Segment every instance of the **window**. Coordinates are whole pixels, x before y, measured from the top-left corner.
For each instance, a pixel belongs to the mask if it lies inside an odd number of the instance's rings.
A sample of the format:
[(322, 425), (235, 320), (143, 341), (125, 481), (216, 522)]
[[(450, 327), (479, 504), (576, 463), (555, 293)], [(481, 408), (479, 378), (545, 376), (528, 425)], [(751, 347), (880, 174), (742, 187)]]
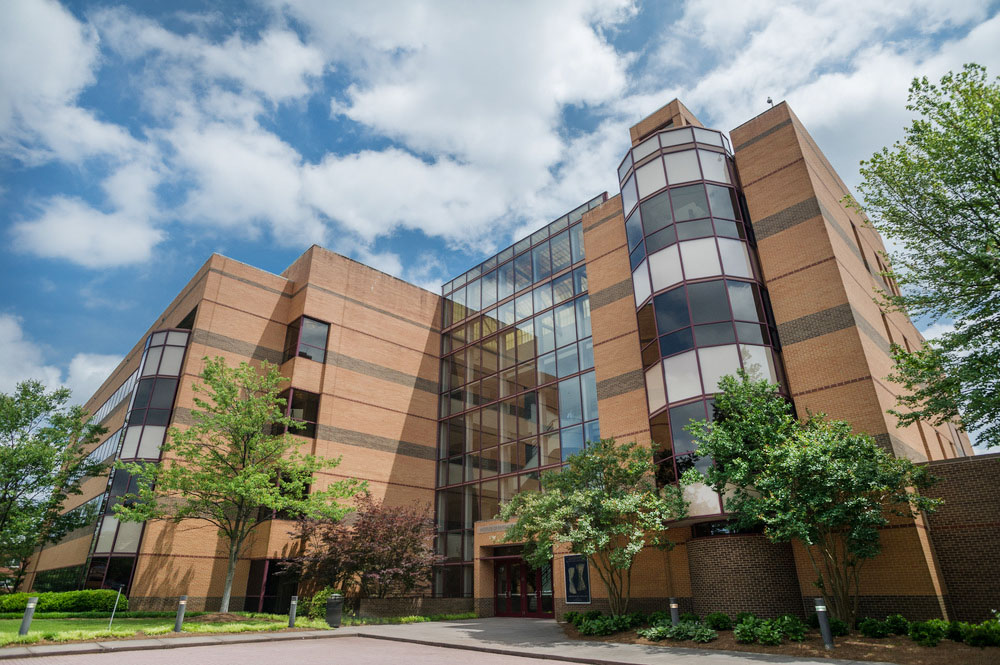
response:
[[(305, 428), (290, 428), (289, 432), (303, 437), (316, 438), (316, 424), (318, 417), (319, 395), (301, 390), (292, 388), (283, 392), (280, 396), (286, 400), (286, 415), (290, 418), (305, 424)], [(279, 433), (284, 429), (279, 426), (275, 429), (275, 433)]]
[(321, 362), (325, 362), (329, 324), (303, 316), (288, 326), (286, 337), (283, 362), (296, 356)]

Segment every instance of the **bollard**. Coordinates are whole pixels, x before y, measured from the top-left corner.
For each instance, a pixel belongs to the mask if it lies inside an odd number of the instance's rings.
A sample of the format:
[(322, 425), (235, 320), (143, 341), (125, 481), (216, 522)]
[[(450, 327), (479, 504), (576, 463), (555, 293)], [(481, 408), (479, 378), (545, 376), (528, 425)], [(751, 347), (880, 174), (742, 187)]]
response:
[(27, 635), (32, 621), (34, 612), (38, 601), (38, 597), (29, 597), (18, 634), (21, 636)]
[(833, 638), (826, 607), (823, 598), (815, 598), (815, 608), (817, 615), (824, 644), (827, 650), (832, 650), (834, 645)]
[(293, 595), (291, 598), (291, 601), (289, 613), (289, 621), (288, 625), (290, 629), (295, 627), (296, 614), (297, 608), (297, 596)]
[(187, 600), (187, 596), (183, 594), (179, 599), (178, 607), (175, 622), (174, 632), (182, 632), (182, 626), (186, 609)]
[(676, 626), (679, 622), (679, 606), (676, 598), (672, 597), (669, 600), (669, 605), (672, 625)]

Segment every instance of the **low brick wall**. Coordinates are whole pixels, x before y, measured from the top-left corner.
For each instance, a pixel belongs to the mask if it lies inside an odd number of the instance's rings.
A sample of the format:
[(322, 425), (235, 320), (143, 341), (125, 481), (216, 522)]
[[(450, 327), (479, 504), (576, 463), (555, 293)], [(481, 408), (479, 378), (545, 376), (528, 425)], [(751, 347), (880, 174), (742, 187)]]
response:
[(687, 547), (694, 611), (701, 616), (716, 611), (732, 615), (746, 610), (764, 618), (790, 613), (800, 614), (802, 604), (793, 552), (790, 544), (773, 544), (762, 534), (741, 534), (691, 539)]
[(396, 597), (383, 599), (367, 598), (360, 600), (358, 615), (362, 618), (379, 618), (418, 615), (449, 614), (465, 613), (474, 611), (474, 598), (469, 598)]
[[(585, 604), (567, 604), (563, 599), (555, 599), (555, 616), (557, 620), (562, 621), (565, 613), (573, 611), (582, 613), (597, 610), (610, 615), (610, 606), (606, 598), (593, 598), (591, 603)], [(669, 599), (664, 597), (632, 597), (629, 602), (629, 612), (638, 612), (651, 613), (657, 611), (669, 612)], [(681, 613), (693, 611), (693, 601), (689, 596), (676, 599)], [(640, 582), (633, 581), (633, 591)]]
[[(137, 596), (129, 598), (129, 611), (175, 611), (178, 606), (179, 596), (163, 597), (149, 597)], [(221, 596), (189, 596), (185, 611), (207, 611), (211, 612), (218, 611), (221, 605)], [(245, 597), (233, 595), (230, 599), (230, 611), (244, 611)], [(257, 611), (255, 606), (252, 611)]]

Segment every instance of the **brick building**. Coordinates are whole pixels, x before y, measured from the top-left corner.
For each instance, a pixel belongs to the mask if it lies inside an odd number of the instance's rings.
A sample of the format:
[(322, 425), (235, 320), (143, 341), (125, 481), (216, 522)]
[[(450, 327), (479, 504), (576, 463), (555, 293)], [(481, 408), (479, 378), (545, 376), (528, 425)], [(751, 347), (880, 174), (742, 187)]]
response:
[[(86, 405), (110, 433), (91, 453), (100, 458), (156, 460), (167, 425), (190, 422), (193, 384), (205, 356), (278, 363), (290, 381), (289, 414), (310, 424), (302, 434), (302, 450), (343, 460), (314, 486), (336, 477), (363, 478), (387, 503), (433, 502), (438, 527), (437, 548), (447, 561), (435, 571), (430, 600), (406, 602), (407, 612), (418, 606), (474, 607), (482, 615), (550, 616), (575, 603), (600, 610), (607, 601), (597, 580), (587, 580), (586, 563), (558, 551), (550, 570), (528, 570), (515, 547), (494, 542), (504, 526), (494, 520), (499, 505), (515, 493), (539, 488), (539, 476), (597, 437), (635, 440), (652, 447), (660, 482), (671, 482), (687, 469), (711, 463), (695, 455), (684, 424), (709, 416), (717, 379), (740, 368), (777, 382), (800, 414), (819, 411), (849, 421), (895, 454), (933, 464), (950, 507), (928, 520), (899, 520), (883, 531), (884, 552), (864, 571), (861, 612), (904, 611), (913, 616), (980, 616), (997, 590), (971, 584), (973, 562), (997, 559), (987, 545), (1000, 523), (970, 506), (998, 504), (993, 457), (973, 458), (968, 438), (950, 425), (899, 428), (885, 410), (894, 405), (897, 386), (886, 382), (891, 342), (917, 348), (923, 340), (905, 315), (880, 311), (872, 289), (896, 289), (882, 278), (881, 238), (840, 201), (848, 191), (787, 104), (783, 103), (725, 134), (705, 127), (676, 100), (631, 128), (630, 148), (618, 168), (620, 194), (598, 196), (445, 284), (440, 296), (314, 246), (278, 276), (217, 255), (211, 257)], [(90, 502), (103, 508), (99, 522), (43, 549), (32, 562), (28, 582), (40, 589), (128, 585), (133, 608), (160, 608), (186, 593), (192, 608), (218, 606), (226, 558), (213, 528), (198, 525), (118, 524), (107, 508), (130, 486), (126, 473), (91, 479), (67, 508)], [(752, 610), (763, 614), (799, 611), (815, 591), (804, 551), (770, 543), (759, 534), (729, 534), (720, 498), (706, 485), (687, 488), (691, 514), (681, 544), (670, 552), (644, 551), (633, 576), (633, 595), (639, 608), (661, 608), (669, 596), (695, 612)], [(275, 518), (259, 531), (236, 573), (234, 606), (280, 610), (294, 586), (274, 575), (275, 563), (291, 551), (287, 522)]]

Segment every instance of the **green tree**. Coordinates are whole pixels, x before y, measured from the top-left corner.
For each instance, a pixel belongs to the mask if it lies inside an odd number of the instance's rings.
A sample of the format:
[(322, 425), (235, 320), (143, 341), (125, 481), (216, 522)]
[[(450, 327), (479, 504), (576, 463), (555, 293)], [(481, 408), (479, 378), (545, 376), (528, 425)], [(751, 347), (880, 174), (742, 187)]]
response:
[(541, 478), (542, 492), (521, 492), (501, 509), (501, 518), (516, 521), (506, 529), (503, 539), (507, 542), (525, 542), (524, 559), (537, 569), (552, 560), (554, 544), (567, 543), (573, 552), (587, 556), (608, 591), (611, 611), (616, 617), (627, 612), (631, 590), (631, 570), (636, 557), (647, 545), (669, 550), (674, 544), (667, 538), (667, 523), (687, 516), (681, 486), (672, 485), (658, 490), (653, 482), (652, 450), (633, 442), (619, 445), (612, 438), (588, 443), (585, 450), (568, 458), (567, 465), (558, 471), (545, 473)]
[(899, 248), (889, 254), (893, 268), (884, 274), (899, 283), (899, 292), (882, 292), (884, 304), (915, 316), (955, 322), (955, 329), (913, 351), (894, 345), (895, 371), (889, 378), (910, 391), (898, 399), (899, 412), (893, 411), (903, 426), (925, 419), (937, 425), (948, 421), (979, 431), (979, 441), (989, 446), (1000, 445), (1000, 212), (1000, 79), (989, 80), (985, 68), (970, 63), (959, 73), (949, 73), (935, 86), (926, 77), (912, 81), (907, 109), (919, 115), (905, 131), (904, 139), (862, 163), (860, 191), (865, 201), (864, 209), (875, 228)]
[(192, 411), (193, 423), (188, 429), (171, 428), (162, 449), (163, 461), (157, 464), (116, 463), (116, 467), (138, 478), (138, 493), (126, 496), (114, 508), (115, 515), (125, 521), (168, 520), (199, 520), (213, 524), (228, 547), (228, 565), (220, 610), (228, 612), (235, 567), (251, 534), (277, 510), (289, 516), (341, 518), (352, 509), (337, 502), (365, 489), (365, 484), (355, 480), (332, 481), (324, 491), (309, 491), (315, 472), (338, 465), (339, 459), (323, 459), (297, 451), (299, 442), (286, 433), (274, 434), (276, 428), (301, 428), (302, 424), (284, 416), (285, 400), (277, 395), (284, 380), (275, 364), (263, 363), (260, 370), (244, 362), (234, 369), (227, 366), (223, 358), (205, 359), (201, 386), (194, 384), (194, 390), (205, 395), (194, 400), (199, 410)]
[(80, 483), (86, 476), (99, 474), (103, 466), (86, 459), (85, 448), (94, 443), (105, 430), (92, 422), (82, 407), (68, 405), (70, 390), (63, 388), (48, 392), (39, 381), (26, 381), (18, 384), (12, 394), (0, 393), (0, 566), (10, 568), (13, 572), (10, 588), (15, 589), (23, 578), (29, 557), (39, 545), (60, 540), (67, 532), (91, 522), (97, 516), (92, 512), (63, 510), (62, 505), (69, 496), (81, 494)]
[(920, 511), (932, 511), (940, 501), (918, 493), (933, 482), (925, 467), (892, 456), (866, 435), (853, 433), (849, 423), (814, 416), (805, 422), (796, 421), (791, 404), (777, 393), (777, 386), (765, 381), (754, 381), (742, 370), (738, 377), (726, 376), (720, 382), (721, 393), (716, 396), (713, 422), (701, 421), (688, 426), (698, 445), (697, 454), (709, 456), (715, 461), (707, 474), (709, 483), (719, 492), (727, 491), (725, 507), (740, 528), (763, 527), (764, 534), (773, 542), (797, 541), (804, 545), (817, 578), (816, 585), (835, 616), (851, 624), (856, 616), (861, 568), (881, 551), (879, 530), (889, 523), (887, 515), (914, 516)]

